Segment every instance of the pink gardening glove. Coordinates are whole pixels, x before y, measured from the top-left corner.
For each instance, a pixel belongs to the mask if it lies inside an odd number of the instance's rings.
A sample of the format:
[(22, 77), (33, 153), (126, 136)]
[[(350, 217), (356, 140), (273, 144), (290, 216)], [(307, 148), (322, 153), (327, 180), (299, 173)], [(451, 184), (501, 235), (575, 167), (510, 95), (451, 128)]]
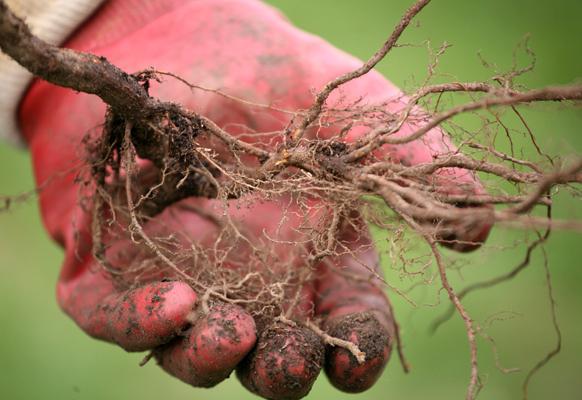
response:
[[(390, 355), (394, 333), (387, 300), (377, 281), (370, 278), (370, 271), (361, 268), (361, 262), (378, 269), (378, 258), (365, 227), (359, 221), (342, 227), (339, 240), (357, 253), (357, 260), (345, 254), (320, 264), (316, 283), (306, 286), (299, 309), (309, 316), (322, 319), (328, 333), (358, 343), (367, 356), (361, 365), (344, 348), (327, 348), (325, 356), (318, 336), (302, 343), (310, 335), (294, 336), (290, 329), (262, 331), (246, 311), (235, 305), (213, 305), (207, 314), (199, 313), (200, 294), (181, 281), (149, 280), (128, 289), (114, 283), (93, 258), (91, 250), (91, 212), (82, 206), (83, 195), (76, 180), (82, 153), (82, 139), (89, 130), (98, 129), (104, 119), (105, 105), (97, 98), (37, 81), (30, 88), (20, 107), (21, 126), (32, 153), (37, 182), (44, 187), (39, 197), (44, 223), (51, 236), (65, 249), (65, 260), (57, 287), (58, 302), (88, 335), (117, 344), (129, 352), (153, 349), (161, 368), (193, 386), (214, 386), (238, 368), (238, 376), (247, 388), (266, 398), (299, 398), (308, 393), (322, 365), (333, 385), (350, 393), (366, 390), (378, 379)], [(255, 0), (140, 1), (136, 0), (111, 0), (78, 31), (66, 46), (106, 57), (129, 73), (153, 66), (158, 70), (169, 71), (202, 86), (216, 88), (250, 101), (271, 104), (290, 110), (309, 108), (313, 101), (313, 92), (335, 77), (360, 66), (361, 62), (332, 47), (329, 43), (296, 29), (275, 10)], [(282, 130), (290, 117), (272, 110), (259, 110), (208, 92), (194, 91), (170, 78), (161, 85), (153, 85), (151, 95), (176, 102), (207, 117), (234, 134), (243, 132), (242, 125), (261, 133)], [(288, 220), (284, 230), (277, 229), (286, 200), (284, 196), (269, 202), (257, 202), (241, 208), (232, 200), (228, 211), (231, 218), (251, 236), (261, 237), (263, 231), (284, 241), (297, 240), (299, 220)], [(211, 245), (218, 231), (208, 220), (182, 209), (177, 203), (145, 225), (147, 232), (163, 233), (178, 229), (202, 245)], [(425, 139), (392, 149), (383, 148), (394, 160), (414, 164), (432, 161), (432, 156), (455, 149), (439, 130), (433, 130)], [(341, 96), (348, 101), (364, 97), (369, 104), (380, 103), (398, 94), (398, 89), (380, 75), (373, 72), (340, 88)], [(286, 244), (273, 244), (274, 252), (291, 265), (300, 265), (302, 255)], [(452, 169), (448, 177), (482, 190), (469, 172)], [(196, 198), (183, 201), (213, 213), (219, 209), (218, 201)], [(482, 227), (460, 241), (477, 242), (484, 240), (490, 227)], [(345, 140), (353, 141), (366, 132), (355, 129)], [(356, 282), (345, 277), (350, 274), (367, 278)], [(108, 243), (121, 249), (132, 244)], [(330, 105), (340, 97), (339, 92), (329, 100)], [(413, 129), (405, 125), (400, 135)], [(338, 266), (348, 275), (335, 273)], [(325, 137), (338, 132), (324, 131)]]

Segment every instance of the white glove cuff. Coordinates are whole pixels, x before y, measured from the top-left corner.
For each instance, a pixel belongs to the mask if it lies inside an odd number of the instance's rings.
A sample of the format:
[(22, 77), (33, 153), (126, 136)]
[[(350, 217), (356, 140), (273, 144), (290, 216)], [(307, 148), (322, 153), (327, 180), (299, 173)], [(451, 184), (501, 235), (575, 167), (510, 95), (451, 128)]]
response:
[[(8, 6), (19, 16), (23, 18), (35, 35), (52, 44), (59, 45), (82, 23), (91, 15), (104, 0), (5, 0)], [(18, 105), (29, 84), (32, 79), (32, 75), (22, 67), (0, 51), (0, 140), (5, 140), (10, 143), (22, 146), (24, 143), (19, 132), (17, 117)]]

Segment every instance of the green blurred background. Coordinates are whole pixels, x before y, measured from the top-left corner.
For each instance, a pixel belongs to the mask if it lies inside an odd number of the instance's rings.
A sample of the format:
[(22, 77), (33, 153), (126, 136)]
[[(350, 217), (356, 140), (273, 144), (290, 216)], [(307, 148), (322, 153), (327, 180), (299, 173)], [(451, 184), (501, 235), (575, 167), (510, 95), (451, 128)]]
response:
[[(143, 368), (137, 366), (143, 354), (127, 354), (113, 346), (87, 338), (58, 308), (53, 294), (62, 254), (43, 232), (36, 203), (33, 199), (0, 216), (0, 398), (7, 399), (191, 399), (254, 398), (233, 378), (211, 390), (193, 389), (163, 373), (152, 362)], [(489, 77), (491, 73), (480, 62), (477, 52), (503, 69), (510, 68), (513, 48), (527, 33), (531, 33), (531, 45), (539, 58), (535, 71), (519, 81), (531, 87), (580, 81), (582, 74), (582, 2), (578, 0), (533, 1), (529, 0), (439, 0), (430, 5), (419, 18), (420, 24), (413, 27), (404, 35), (403, 42), (420, 43), (428, 38), (436, 49), (445, 41), (454, 45), (440, 62), (439, 72), (451, 74), (451, 79), (472, 81)], [(404, 375), (395, 356), (378, 384), (368, 392), (356, 396), (343, 394), (331, 388), (322, 375), (308, 398), (316, 399), (440, 399), (463, 398), (469, 374), (469, 353), (462, 325), (456, 317), (433, 336), (428, 335), (429, 322), (447, 307), (444, 293), (440, 293), (441, 305), (436, 305), (435, 288), (422, 288), (411, 293), (420, 306), (416, 308), (393, 296), (412, 373)], [(495, 339), (502, 366), (522, 368), (520, 372), (506, 374), (495, 368), (495, 357), (489, 343), (480, 339), (481, 380), (485, 383), (480, 399), (512, 399), (521, 397), (521, 384), (528, 370), (552, 348), (556, 340), (551, 324), (541, 253), (536, 250), (530, 267), (515, 280), (467, 298), (466, 305), (476, 321), (482, 323), (495, 314), (503, 320), (487, 326), (486, 332)], [(582, 393), (582, 236), (576, 233), (558, 232), (553, 234), (546, 247), (558, 305), (557, 314), (563, 334), (562, 352), (533, 379), (530, 392), (532, 399), (581, 399)], [(367, 58), (380, 45), (411, 1), (407, 0), (313, 1), (270, 0), (298, 26), (322, 36), (337, 46), (362, 58)], [(542, 145), (552, 154), (582, 154), (582, 111), (549, 106), (540, 106), (525, 112)], [(525, 251), (524, 245), (505, 247), (524, 236), (519, 232), (496, 228), (485, 250), (462, 259), (470, 265), (451, 276), (456, 287), (509, 270), (521, 260)], [(401, 87), (409, 88), (426, 76), (427, 50), (421, 46), (396, 49), (378, 69)], [(0, 194), (16, 194), (34, 188), (28, 153), (0, 144)], [(557, 200), (555, 217), (582, 217), (580, 201), (563, 194)], [(395, 286), (406, 287), (411, 283), (385, 264), (389, 278)], [(377, 240), (383, 241), (388, 234), (377, 232)], [(460, 123), (472, 124), (470, 120), (459, 119)], [(534, 156), (528, 146), (525, 153)]]

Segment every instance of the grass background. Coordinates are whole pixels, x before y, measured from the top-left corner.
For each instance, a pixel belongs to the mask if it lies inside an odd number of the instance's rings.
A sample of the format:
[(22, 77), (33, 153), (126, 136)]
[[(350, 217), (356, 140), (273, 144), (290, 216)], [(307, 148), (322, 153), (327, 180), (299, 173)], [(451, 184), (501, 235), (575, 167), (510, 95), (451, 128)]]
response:
[[(0, 397), (6, 399), (193, 399), (254, 398), (233, 378), (213, 390), (193, 389), (163, 373), (152, 363), (143, 368), (137, 367), (142, 354), (125, 354), (116, 347), (87, 338), (58, 308), (53, 295), (62, 253), (43, 232), (35, 199), (0, 216)], [(453, 44), (441, 62), (439, 71), (449, 73), (460, 80), (478, 80), (490, 76), (477, 57), (478, 50), (502, 69), (510, 66), (513, 49), (526, 33), (531, 33), (531, 45), (539, 58), (535, 71), (520, 81), (530, 87), (579, 81), (582, 74), (582, 2), (575, 0), (536, 1), (526, 0), (490, 0), (486, 1), (438, 0), (421, 14), (420, 23), (405, 34), (403, 41), (417, 43), (429, 38), (435, 48), (444, 41)], [(541, 253), (536, 251), (530, 267), (513, 281), (467, 298), (466, 306), (477, 321), (482, 322), (495, 313), (515, 317), (491, 325), (487, 332), (495, 338), (503, 365), (522, 368), (521, 372), (505, 374), (496, 369), (494, 356), (487, 342), (480, 340), (481, 377), (486, 384), (480, 399), (512, 399), (521, 397), (521, 385), (526, 373), (555, 343), (550, 317)], [(434, 336), (427, 334), (428, 323), (446, 306), (445, 296), (441, 293), (442, 305), (416, 308), (394, 298), (412, 373), (404, 376), (395, 356), (378, 384), (370, 391), (356, 396), (338, 393), (321, 376), (309, 397), (315, 399), (446, 399), (463, 398), (469, 371), (469, 355), (462, 324), (455, 318)], [(531, 399), (578, 399), (582, 397), (582, 290), (582, 235), (562, 232), (553, 234), (546, 248), (550, 263), (563, 338), (562, 352), (534, 378), (531, 387)], [(410, 2), (406, 0), (314, 1), (270, 0), (298, 26), (322, 36), (335, 45), (362, 58), (368, 58), (382, 42)], [(582, 111), (542, 106), (525, 112), (541, 143), (553, 154), (582, 154)], [(456, 286), (507, 271), (519, 262), (525, 250), (523, 246), (501, 251), (497, 248), (523, 236), (519, 233), (496, 228), (486, 249), (465, 258), (471, 266), (452, 276)], [(378, 69), (401, 87), (410, 87), (426, 75), (427, 52), (422, 47), (397, 49)], [(16, 194), (34, 187), (28, 153), (0, 144), (0, 194)], [(556, 205), (556, 217), (582, 217), (580, 202), (560, 195)], [(421, 303), (435, 303), (434, 291), (415, 292), (415, 298)], [(405, 286), (406, 282), (385, 265), (393, 284)], [(389, 233), (377, 231), (377, 238), (382, 242)]]

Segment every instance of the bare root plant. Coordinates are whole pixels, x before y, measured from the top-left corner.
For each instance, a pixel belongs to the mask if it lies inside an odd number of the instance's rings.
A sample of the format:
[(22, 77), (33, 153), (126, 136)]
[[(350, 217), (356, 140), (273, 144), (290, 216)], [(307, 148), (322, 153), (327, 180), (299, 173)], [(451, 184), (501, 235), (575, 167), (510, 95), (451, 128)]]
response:
[[(582, 221), (551, 219), (552, 197), (559, 185), (578, 197), (582, 174), (582, 158), (560, 159), (545, 155), (519, 108), (538, 102), (559, 102), (578, 107), (582, 98), (581, 85), (558, 86), (527, 90), (515, 83), (517, 78), (532, 69), (516, 67), (483, 82), (428, 83), (444, 48), (437, 52), (426, 82), (415, 92), (392, 99), (401, 111), (388, 114), (386, 104), (328, 102), (329, 97), (347, 83), (368, 73), (393, 50), (409, 23), (431, 0), (419, 0), (407, 11), (382, 47), (362, 67), (332, 80), (316, 93), (311, 107), (304, 110), (276, 110), (289, 118), (284, 129), (274, 132), (253, 132), (236, 137), (204, 116), (175, 103), (162, 102), (148, 95), (149, 82), (175, 78), (194, 91), (210, 90), (168, 72), (151, 69), (127, 75), (104, 58), (50, 46), (32, 35), (25, 25), (0, 2), (0, 29), (2, 50), (38, 76), (52, 83), (99, 96), (110, 106), (101, 133), (86, 137), (90, 202), (93, 213), (93, 254), (118, 285), (128, 287), (149, 278), (182, 279), (202, 294), (203, 310), (215, 301), (239, 304), (265, 323), (274, 320), (307, 325), (328, 344), (347, 348), (359, 361), (366, 357), (353, 343), (332, 337), (315, 321), (299, 318), (294, 311), (301, 302), (301, 288), (315, 279), (315, 264), (350, 253), (337, 234), (344, 223), (358, 225), (359, 218), (395, 233), (393, 244), (407, 250), (402, 233), (408, 228), (427, 243), (432, 259), (403, 260), (403, 273), (424, 284), (433, 268), (451, 303), (451, 312), (436, 322), (435, 328), (456, 312), (463, 321), (470, 350), (470, 376), (466, 398), (474, 398), (480, 388), (476, 336), (482, 332), (462, 303), (463, 298), (474, 290), (487, 288), (514, 277), (527, 267), (532, 250), (546, 240), (551, 229), (582, 229)], [(526, 260), (506, 275), (456, 291), (449, 282), (447, 264), (437, 245), (475, 246), (479, 243), (458, 243), (467, 231), (492, 223), (544, 232), (528, 247)], [(273, 232), (264, 231), (259, 237), (231, 218), (230, 208), (250, 206), (259, 200), (278, 201), (284, 211)], [(396, 158), (399, 146), (422, 140), (435, 127), (445, 127), (457, 146), (425, 163), (414, 165), (405, 158)], [(172, 212), (171, 204), (193, 214), (202, 225), (213, 231), (206, 244), (195, 242), (184, 233), (156, 225), (156, 215)], [(498, 151), (499, 131), (514, 134), (505, 129), (504, 118), (517, 118), (539, 157), (532, 160)], [(484, 189), (457, 185), (452, 168), (484, 177)], [(479, 132), (468, 132), (453, 122), (455, 117), (472, 112), (485, 123)], [(389, 285), (373, 265), (362, 264), (366, 278), (408, 299), (406, 294)], [(224, 96), (260, 111), (273, 111), (272, 105), (255, 103), (212, 89), (216, 96)], [(194, 198), (215, 198), (211, 211), (181, 200)], [(105, 244), (133, 241), (130, 254)], [(408, 368), (401, 349), (398, 325), (394, 320), (394, 332), (404, 369)], [(290, 236), (280, 236), (289, 220), (299, 221)], [(344, 140), (356, 128), (367, 132), (352, 143)], [(298, 255), (305, 261), (302, 267), (290, 268), (288, 263)], [(531, 214), (536, 207), (546, 207), (546, 218)], [(319, 130), (337, 132), (329, 138), (320, 137)], [(285, 244), (286, 254), (276, 251), (273, 244)], [(414, 127), (409, 134), (401, 134), (403, 125)], [(456, 186), (455, 191), (441, 189)]]

